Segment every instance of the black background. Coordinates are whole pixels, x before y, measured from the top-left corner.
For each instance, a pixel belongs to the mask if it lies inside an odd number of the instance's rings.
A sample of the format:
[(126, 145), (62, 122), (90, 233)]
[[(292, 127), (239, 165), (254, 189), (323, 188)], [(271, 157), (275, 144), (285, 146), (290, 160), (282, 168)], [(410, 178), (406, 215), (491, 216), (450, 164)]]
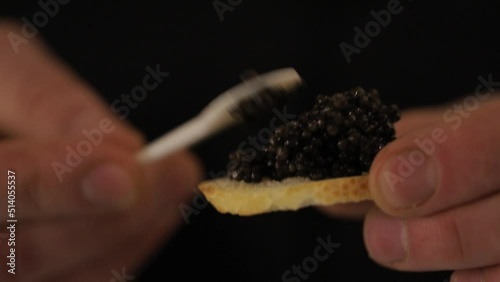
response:
[[(399, 104), (402, 108), (440, 103), (473, 91), (478, 83), (477, 76), (492, 74), (498, 82), (500, 62), (498, 1), (400, 1), (404, 11), (392, 17), (391, 23), (358, 54), (352, 55), (352, 63), (347, 63), (339, 47), (340, 42), (353, 43), (355, 25), (362, 28), (371, 20), (370, 10), (378, 11), (387, 7), (388, 1), (244, 1), (232, 11), (224, 13), (224, 21), (220, 20), (211, 1), (93, 1), (71, 0), (39, 31), (56, 52), (110, 102), (142, 82), (146, 66), (160, 64), (162, 70), (170, 72), (170, 76), (130, 113), (129, 119), (151, 139), (156, 137), (191, 117), (219, 93), (238, 82), (241, 71), (250, 68), (263, 72), (280, 67), (295, 67), (308, 83), (308, 92), (289, 105), (291, 113), (300, 111), (319, 93), (332, 93), (358, 85), (377, 88), (386, 102)], [(341, 245), (306, 281), (417, 281), (442, 282), (450, 272), (428, 273), (400, 273), (380, 268), (368, 258), (362, 240), (362, 223), (330, 219), (309, 208), (293, 213), (276, 213), (252, 217), (237, 217), (217, 214), (210, 205), (195, 216), (147, 263), (137, 281), (251, 281), (281, 281), (282, 273), (309, 256), (317, 245), (316, 238), (329, 236)], [(248, 128), (234, 128), (195, 147), (208, 172), (223, 170), (228, 152), (253, 131)], [(2, 16), (30, 19), (40, 8), (36, 1), (2, 1), (0, 8)]]

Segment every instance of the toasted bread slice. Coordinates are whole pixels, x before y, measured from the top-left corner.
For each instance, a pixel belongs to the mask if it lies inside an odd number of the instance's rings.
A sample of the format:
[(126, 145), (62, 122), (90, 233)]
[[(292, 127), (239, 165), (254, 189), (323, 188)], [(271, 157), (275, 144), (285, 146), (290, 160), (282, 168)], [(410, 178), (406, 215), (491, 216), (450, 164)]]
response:
[(368, 175), (360, 176), (335, 178), (317, 181), (312, 181), (306, 178), (295, 177), (277, 181), (267, 179), (257, 183), (249, 183), (222, 178), (201, 182), (198, 187), (211, 204), (221, 213), (228, 213), (243, 216), (248, 216), (275, 211), (296, 210), (305, 207), (315, 205), (331, 205), (339, 203), (349, 203), (372, 199), (368, 186)]

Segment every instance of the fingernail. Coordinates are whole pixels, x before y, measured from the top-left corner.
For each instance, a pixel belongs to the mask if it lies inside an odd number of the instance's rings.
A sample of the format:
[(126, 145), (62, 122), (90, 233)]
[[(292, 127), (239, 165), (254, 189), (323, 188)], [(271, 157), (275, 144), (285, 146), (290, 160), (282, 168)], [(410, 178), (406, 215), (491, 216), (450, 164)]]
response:
[(376, 233), (374, 233), (370, 236), (375, 236), (373, 239), (374, 243), (370, 249), (370, 255), (373, 259), (382, 263), (387, 263), (389, 264), (402, 261), (407, 257), (407, 230), (405, 224), (402, 220), (397, 219), (381, 214), (376, 221)]
[(131, 205), (135, 198), (135, 192), (133, 180), (122, 168), (117, 165), (111, 164), (105, 164), (98, 167), (91, 171), (87, 176), (83, 178), (82, 185), (82, 192), (85, 199), (94, 204), (101, 205), (107, 205), (116, 208), (123, 208)]
[(378, 183), (382, 194), (389, 204), (396, 208), (409, 208), (417, 206), (423, 203), (433, 195), (437, 185), (437, 168), (434, 160), (426, 155), (421, 151), (417, 149), (415, 150), (401, 153), (395, 156), (385, 163), (379, 175)]
[(473, 269), (475, 270), (464, 270), (453, 273), (453, 274), (451, 278), (451, 282), (484, 282), (484, 276), (482, 271), (478, 269)]

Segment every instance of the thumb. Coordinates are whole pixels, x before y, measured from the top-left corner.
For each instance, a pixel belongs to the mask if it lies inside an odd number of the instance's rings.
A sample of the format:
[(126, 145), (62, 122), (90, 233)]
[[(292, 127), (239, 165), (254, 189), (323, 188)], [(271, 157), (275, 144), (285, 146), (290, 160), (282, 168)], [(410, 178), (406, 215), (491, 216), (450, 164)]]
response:
[(444, 112), (441, 119), (427, 126), (400, 137), (383, 149), (376, 157), (371, 167), (369, 185), (376, 204), (385, 212), (393, 216), (427, 215), (481, 198), (498, 190), (500, 186), (500, 178), (497, 172), (500, 165), (500, 134), (497, 123), (500, 117), (500, 102), (496, 101), (487, 104), (472, 111), (465, 111), (463, 107), (459, 113), (455, 112), (456, 106)]

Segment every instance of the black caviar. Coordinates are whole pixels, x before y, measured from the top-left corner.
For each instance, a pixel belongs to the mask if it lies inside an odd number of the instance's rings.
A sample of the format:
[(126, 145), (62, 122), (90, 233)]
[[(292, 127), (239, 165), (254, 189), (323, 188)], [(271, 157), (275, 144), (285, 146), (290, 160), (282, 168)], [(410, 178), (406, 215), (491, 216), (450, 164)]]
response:
[(277, 128), (263, 151), (257, 151), (251, 154), (240, 151), (233, 151), (229, 157), (232, 162), (228, 175), (231, 179), (249, 182), (259, 182), (265, 177), (281, 180), (287, 177), (298, 176), (308, 177), (312, 180), (359, 175), (369, 170), (370, 165), (376, 155), (386, 144), (395, 139), (395, 130), (393, 124), (400, 119), (400, 112), (396, 105), (387, 106), (381, 103), (377, 90), (366, 91), (359, 86), (348, 91), (334, 94), (330, 96), (321, 95), (317, 96), (313, 108), (309, 111), (300, 114), (297, 119)]

